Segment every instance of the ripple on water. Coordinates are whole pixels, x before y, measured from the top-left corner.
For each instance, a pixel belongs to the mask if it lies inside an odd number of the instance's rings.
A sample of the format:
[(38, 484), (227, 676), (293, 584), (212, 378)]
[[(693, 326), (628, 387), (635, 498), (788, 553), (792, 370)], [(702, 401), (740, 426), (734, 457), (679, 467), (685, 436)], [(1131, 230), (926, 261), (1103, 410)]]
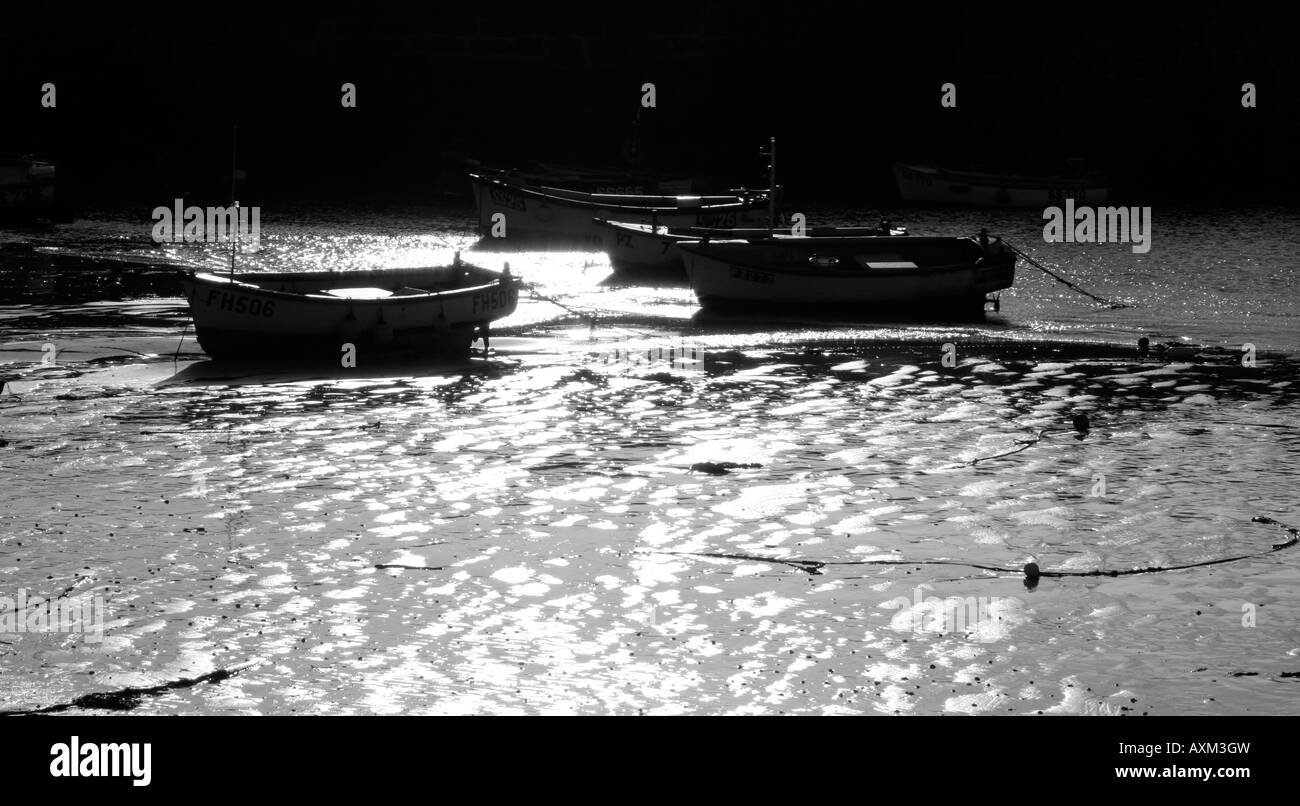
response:
[[(97, 395), (92, 374), (70, 398), (51, 385), (30, 388), (7, 408), (3, 455), (16, 503), (3, 517), (7, 588), (88, 577), (79, 590), (104, 595), (113, 615), (105, 641), (44, 645), (31, 636), (0, 648), (16, 674), (5, 707), (63, 702), (87, 691), (185, 678), (258, 658), (274, 659), (227, 682), (170, 691), (138, 706), (147, 712), (494, 713), (682, 712), (941, 713), (1296, 711), (1289, 680), (1300, 636), (1268, 616), (1297, 606), (1295, 559), (1284, 552), (1240, 563), (1144, 577), (1045, 579), (1031, 592), (1019, 577), (959, 564), (1015, 569), (1032, 557), (1047, 569), (1089, 571), (1201, 560), (1268, 548), (1284, 534), (1249, 519), (1264, 512), (1295, 523), (1297, 397), (1284, 361), (1254, 378), (1228, 366), (1104, 360), (1045, 361), (999, 352), (944, 369), (937, 354), (827, 348), (823, 355), (772, 350), (667, 383), (633, 379), (573, 380), (573, 355), (531, 356), (483, 371), (426, 379), (203, 387), (154, 393), (142, 382)], [(925, 597), (975, 603), (975, 618), (959, 625)], [(712, 476), (690, 468), (704, 462), (755, 465)], [(1087, 409), (1093, 428), (1080, 440), (1068, 418)], [(774, 560), (823, 560), (819, 574)], [(1242, 628), (1243, 606), (1256, 607), (1256, 628)]]

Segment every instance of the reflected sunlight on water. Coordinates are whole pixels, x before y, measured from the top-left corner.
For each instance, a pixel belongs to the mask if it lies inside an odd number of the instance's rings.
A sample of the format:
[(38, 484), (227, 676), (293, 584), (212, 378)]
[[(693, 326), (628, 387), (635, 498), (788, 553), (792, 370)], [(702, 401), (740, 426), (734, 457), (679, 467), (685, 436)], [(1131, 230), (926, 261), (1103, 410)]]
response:
[[(174, 373), (171, 353), (188, 318), (181, 301), (128, 293), (81, 305), (49, 302), (75, 274), (64, 265), (3, 311), (6, 390), (0, 397), (0, 456), (9, 502), (0, 517), (0, 594), (55, 595), (69, 586), (106, 596), (110, 617), (100, 644), (70, 634), (1, 637), (0, 709), (40, 707), (94, 691), (156, 684), (255, 661), (236, 677), (145, 699), (141, 713), (1295, 713), (1300, 655), (1298, 553), (1266, 553), (1287, 535), (1256, 515), (1300, 526), (1295, 334), (1276, 324), (1294, 316), (1294, 290), (1248, 322), (1226, 314), (1280, 289), (1241, 290), (1220, 309), (1207, 308), (1208, 283), (1163, 268), (1157, 279), (1138, 279), (1160, 252), (1091, 264), (1070, 264), (1086, 286), (1148, 301), (1136, 310), (1096, 313), (1030, 274), (986, 323), (923, 326), (698, 318), (689, 289), (601, 285), (609, 266), (603, 255), (476, 252), (464, 224), (430, 227), (412, 214), (332, 234), (332, 222), (269, 231), (247, 270), (444, 262), (459, 248), (481, 265), (510, 267), (567, 307), (598, 312), (595, 323), (544, 300), (527, 300), (494, 341), (495, 357), (439, 368), (364, 368), (358, 377), (216, 369), (186, 341)], [(1225, 345), (1224, 351), (1174, 364), (1105, 345), (1151, 331)], [(1263, 556), (1218, 566), (1133, 576), (1045, 578), (1031, 591), (1018, 569), (1032, 558), (1046, 571), (1095, 571), (1186, 564), (1260, 552)], [(126, 248), (140, 265), (220, 265), (217, 250)], [(703, 366), (645, 365), (637, 352), (674, 344), (702, 349)], [(1250, 340), (1284, 351), (1243, 368), (1235, 344)], [(105, 262), (94, 249), (38, 243), (61, 259)], [(1291, 272), (1260, 252), (1254, 282)], [(44, 342), (59, 344), (59, 364), (38, 366)], [(939, 344), (957, 343), (956, 367), (942, 365)], [(1092, 427), (1081, 439), (1070, 418), (1084, 411)], [(972, 603), (955, 621), (940, 601)]]

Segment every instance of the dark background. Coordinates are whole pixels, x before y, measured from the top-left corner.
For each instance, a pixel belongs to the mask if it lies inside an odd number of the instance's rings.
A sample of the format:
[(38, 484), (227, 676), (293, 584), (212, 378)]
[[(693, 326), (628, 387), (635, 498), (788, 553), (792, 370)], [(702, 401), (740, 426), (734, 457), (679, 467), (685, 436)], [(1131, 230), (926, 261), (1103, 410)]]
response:
[[(7, 15), (0, 36), (0, 157), (33, 153), (58, 162), (60, 189), (85, 203), (138, 200), (151, 206), (184, 193), (187, 202), (220, 204), (229, 197), (232, 125), (238, 124), (243, 203), (283, 200), (431, 199), (468, 190), (457, 160), (466, 156), (509, 163), (536, 158), (617, 165), (647, 81), (656, 83), (658, 105), (644, 120), (656, 165), (714, 177), (724, 186), (764, 184), (764, 161), (757, 153), (776, 134), (789, 200), (879, 202), (894, 195), (891, 159), (1057, 166), (1076, 155), (1111, 173), (1120, 203), (1290, 201), (1300, 178), (1294, 112), (1300, 99), (1300, 14), (1294, 6), (1255, 13), (1236, 5), (1102, 8), (1078, 3), (1029, 6), (793, 3), (771, 8), (736, 2), (520, 5), (483, 2), (464, 6), (339, 7), (287, 10), (268, 4), (213, 4), (75, 11), (56, 6)], [(940, 108), (940, 84), (957, 84), (957, 109)], [(40, 86), (56, 83), (58, 108), (40, 108)], [(358, 108), (340, 107), (342, 83), (357, 84)], [(1242, 109), (1240, 86), (1255, 83), (1259, 108)]]

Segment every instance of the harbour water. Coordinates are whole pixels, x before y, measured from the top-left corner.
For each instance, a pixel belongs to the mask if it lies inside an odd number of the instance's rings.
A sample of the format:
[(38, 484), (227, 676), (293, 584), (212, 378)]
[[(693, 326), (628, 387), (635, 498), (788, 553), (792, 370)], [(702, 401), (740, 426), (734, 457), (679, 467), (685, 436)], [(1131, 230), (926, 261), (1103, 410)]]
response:
[[(469, 210), (263, 209), (260, 250), (240, 256), (240, 271), (417, 266), (463, 258), (494, 269), (507, 262), (538, 291), (496, 329), (492, 356), (444, 367), (368, 366), (331, 372), (220, 368), (205, 361), (193, 339), (174, 269), (227, 266), (221, 246), (152, 245), (147, 214), (104, 212), (56, 229), (0, 232), (0, 597), (103, 597), (103, 640), (74, 631), (0, 634), (0, 710), (32, 711), (118, 691), (77, 708), (152, 713), (1015, 713), (1175, 714), (1300, 713), (1300, 548), (1273, 551), (1300, 522), (1298, 226), (1292, 209), (1155, 209), (1151, 251), (1135, 255), (1126, 244), (1044, 244), (1041, 220), (1026, 212), (908, 209), (896, 218), (916, 234), (970, 234), (985, 226), (1089, 290), (1130, 307), (1102, 308), (1023, 264), (999, 311), (976, 323), (862, 323), (808, 316), (701, 316), (688, 288), (619, 284), (602, 254), (476, 251)], [(809, 224), (875, 223), (877, 210), (808, 210)], [(1141, 358), (1138, 337), (1208, 347)], [(665, 351), (703, 359), (652, 366), (638, 357)], [(1030, 560), (1053, 574), (1028, 587), (1020, 568)]]

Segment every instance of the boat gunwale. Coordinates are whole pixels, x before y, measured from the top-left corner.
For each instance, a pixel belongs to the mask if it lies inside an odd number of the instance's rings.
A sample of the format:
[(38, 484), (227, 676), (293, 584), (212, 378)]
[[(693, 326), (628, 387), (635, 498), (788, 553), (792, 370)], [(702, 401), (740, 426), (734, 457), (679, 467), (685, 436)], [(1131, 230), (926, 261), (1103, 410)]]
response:
[[(752, 242), (746, 240), (714, 241), (706, 242), (696, 240), (676, 244), (685, 254), (714, 261), (723, 265), (761, 272), (803, 278), (848, 279), (866, 279), (888, 276), (914, 276), (920, 274), (954, 273), (960, 271), (977, 271), (992, 268), (1015, 268), (1016, 260), (1014, 253), (992, 256), (983, 255), (975, 260), (941, 264), (917, 265), (910, 267), (884, 267), (876, 268), (861, 266), (855, 263), (852, 268), (838, 269), (809, 263), (807, 267), (786, 265), (772, 266), (756, 263), (734, 261), (716, 254), (710, 254), (697, 248), (723, 244), (746, 244)], [(883, 238), (897, 238), (906, 236), (869, 236)], [(695, 271), (694, 266), (688, 266), (688, 271)], [(945, 240), (944, 236), (932, 236)]]
[[(963, 271), (977, 271), (993, 268), (1014, 268), (1014, 261), (991, 262), (986, 264), (964, 263), (909, 267), (905, 268), (870, 268), (858, 267), (836, 271), (821, 267), (810, 266), (809, 270), (788, 268), (768, 268), (755, 265), (736, 264), (714, 258), (710, 258), (726, 265), (754, 271), (800, 278), (833, 279), (870, 279), (891, 276), (912, 276), (928, 274), (945, 274)], [(695, 267), (689, 267), (689, 271), (696, 271)]]
[(371, 304), (385, 305), (432, 301), (458, 295), (467, 295), (498, 287), (508, 286), (518, 289), (518, 278), (497, 277), (486, 283), (441, 291), (363, 299), (271, 289), (242, 280), (218, 275), (208, 272), (192, 272), (187, 277), (197, 288), (202, 285), (221, 285), (240, 288), (261, 294), (316, 303), (331, 303), (348, 305)]
[[(767, 203), (767, 192), (762, 192), (749, 201), (738, 195), (708, 196), (639, 196), (635, 194), (595, 194), (545, 186), (529, 187), (471, 173), (471, 180), (477, 185), (496, 185), (518, 194), (580, 209), (616, 210), (642, 213), (651, 212), (667, 214), (697, 214), (703, 212), (758, 209)], [(601, 199), (634, 199), (638, 198), (662, 200), (689, 198), (703, 200), (699, 206), (686, 207), (651, 204), (643, 205), (612, 203), (602, 203)], [(705, 203), (703, 199), (735, 199), (732, 201)], [(558, 193), (573, 194), (569, 197)]]
[[(795, 235), (787, 231), (788, 227), (773, 229), (758, 227), (716, 228), (693, 226), (676, 227), (662, 224), (656, 225), (634, 222), (626, 222), (597, 217), (592, 219), (594, 223), (614, 229), (656, 238), (675, 237), (676, 243), (687, 242), (704, 242), (703, 233), (720, 233), (753, 232), (754, 235), (714, 238), (710, 235), (707, 241), (711, 243), (741, 240), (747, 242), (774, 240), (778, 239), (800, 241), (841, 237), (889, 237), (894, 239), (944, 236), (878, 235), (878, 228), (868, 226), (860, 227), (808, 227), (806, 235)], [(824, 230), (861, 230), (857, 233), (840, 234)], [(657, 226), (657, 231), (650, 231), (650, 226)]]

